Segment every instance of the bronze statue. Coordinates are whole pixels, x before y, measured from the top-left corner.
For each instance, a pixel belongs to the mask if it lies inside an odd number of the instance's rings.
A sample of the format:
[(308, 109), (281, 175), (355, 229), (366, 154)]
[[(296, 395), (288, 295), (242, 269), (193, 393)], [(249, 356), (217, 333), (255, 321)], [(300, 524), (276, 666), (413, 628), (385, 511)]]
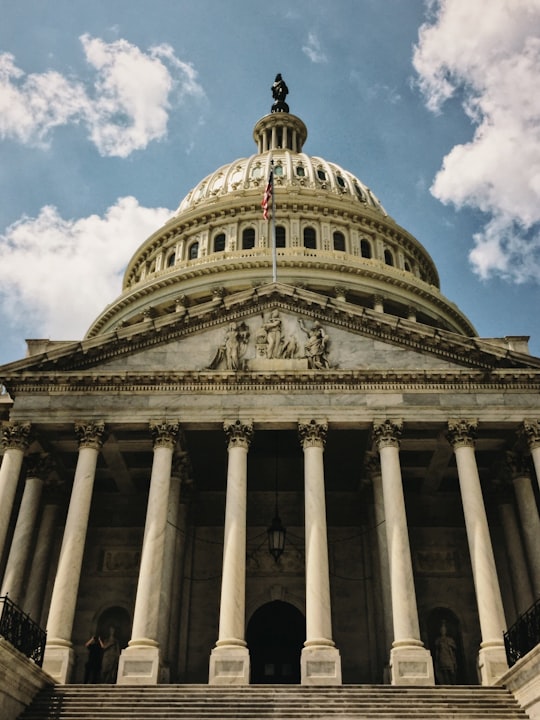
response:
[(277, 74), (271, 89), (274, 100), (271, 110), (272, 113), (277, 112), (289, 112), (289, 107), (285, 101), (285, 99), (288, 93), (288, 88), (285, 82), (282, 78), (281, 74)]

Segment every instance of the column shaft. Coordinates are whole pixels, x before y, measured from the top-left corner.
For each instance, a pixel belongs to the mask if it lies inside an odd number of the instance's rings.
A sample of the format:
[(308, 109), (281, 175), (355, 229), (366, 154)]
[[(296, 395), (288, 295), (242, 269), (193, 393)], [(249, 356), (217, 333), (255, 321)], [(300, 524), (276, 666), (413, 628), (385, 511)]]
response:
[(533, 600), (528, 571), (526, 564), (519, 530), (513, 506), (509, 501), (505, 502), (501, 501), (498, 506), (505, 539), (509, 564), (509, 569), (512, 580), (512, 586), (517, 613), (520, 614), (526, 611), (532, 604)]
[(68, 682), (74, 660), (71, 638), (77, 599), (96, 469), (104, 428), (103, 424), (76, 425), (76, 430), (80, 438), (79, 453), (53, 590), (50, 605), (47, 626), (48, 635), (43, 668), (59, 682)]
[(530, 476), (528, 473), (519, 473), (513, 477), (513, 482), (521, 523), (522, 532), (526, 550), (533, 590), (535, 598), (540, 598), (540, 520)]
[(25, 451), (28, 445), (30, 433), (30, 424), (21, 424), (13, 422), (5, 424), (2, 428), (2, 443), (5, 448), (0, 469), (0, 560), (4, 553), (7, 534), (17, 487)]
[(33, 554), (29, 574), (29, 580), (24, 603), (25, 611), (40, 625), (43, 606), (43, 597), (45, 589), (55, 529), (59, 510), (58, 504), (45, 504), (42, 512), (40, 524)]
[(245, 576), (246, 534), (247, 478), (247, 455), (253, 431), (252, 424), (242, 424), (239, 420), (232, 424), (226, 424), (224, 428), (228, 436), (228, 459), (223, 558), (218, 640), (210, 658), (210, 684), (249, 684), (249, 655), (245, 640)]

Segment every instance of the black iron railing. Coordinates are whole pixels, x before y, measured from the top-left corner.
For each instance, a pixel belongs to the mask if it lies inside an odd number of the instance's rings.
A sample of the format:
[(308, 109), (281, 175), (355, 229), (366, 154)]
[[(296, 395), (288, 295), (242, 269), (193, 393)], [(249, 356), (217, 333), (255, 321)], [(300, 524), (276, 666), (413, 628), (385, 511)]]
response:
[(46, 632), (41, 628), (13, 602), (6, 596), (2, 596), (0, 600), (1, 611), (0, 618), (0, 635), (4, 638), (18, 650), (35, 662), (38, 666), (42, 666), (45, 648)]
[(508, 630), (504, 635), (504, 641), (509, 668), (540, 643), (540, 598), (524, 613), (519, 618)]

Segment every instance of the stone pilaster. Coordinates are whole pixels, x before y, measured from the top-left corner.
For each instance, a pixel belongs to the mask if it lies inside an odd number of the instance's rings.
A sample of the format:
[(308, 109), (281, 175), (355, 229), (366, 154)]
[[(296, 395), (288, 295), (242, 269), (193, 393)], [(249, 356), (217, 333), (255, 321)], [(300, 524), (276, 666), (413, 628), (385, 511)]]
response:
[(59, 683), (65, 683), (69, 681), (74, 660), (71, 638), (81, 571), (98, 456), (103, 443), (105, 427), (103, 422), (75, 423), (75, 431), (79, 439), (79, 452), (60, 554), (50, 605), (47, 626), (48, 634), (43, 668)]
[(301, 657), (301, 682), (305, 685), (337, 685), (342, 683), (340, 655), (332, 639), (331, 608), (327, 532), (323, 456), (328, 426), (326, 422), (319, 423), (312, 419), (309, 423), (299, 423), (298, 430), (304, 454), (304, 475), (306, 558), (306, 637)]
[(18, 482), (21, 471), (24, 454), (30, 442), (31, 430), (30, 423), (8, 422), (2, 425), (1, 434), (1, 443), (4, 451), (0, 468), (0, 560), (4, 554), (6, 539)]
[(9, 594), (11, 600), (21, 606), (27, 567), (30, 555), (32, 540), (39, 510), (43, 484), (51, 469), (50, 457), (45, 454), (35, 454), (29, 456), (26, 461), (27, 470), (24, 490), (18, 514), (1, 590), (0, 595)]
[(448, 421), (448, 438), (454, 450), (458, 473), (467, 535), (476, 594), (482, 640), (478, 656), (478, 665), (480, 680), (483, 685), (492, 685), (507, 670), (507, 665), (502, 635), (506, 627), (502, 601), (480, 481), (474, 452), (477, 429), (477, 421), (458, 419)]
[(404, 497), (399, 456), (399, 441), (402, 431), (402, 421), (386, 421), (374, 423), (373, 430), (374, 440), (380, 455), (382, 486), (390, 579), (394, 638), (390, 655), (390, 671), (391, 683), (395, 685), (434, 685), (434, 673), (431, 655), (425, 648), (420, 638), (420, 634)]
[(507, 454), (507, 461), (511, 470), (512, 480), (520, 518), (522, 531), (528, 562), (534, 597), (540, 598), (540, 521), (534, 492), (531, 480), (531, 472), (528, 458), (519, 453), (512, 452)]
[(219, 636), (210, 658), (209, 684), (238, 685), (249, 684), (250, 667), (248, 651), (245, 640), (245, 587), (246, 531), (247, 475), (247, 456), (253, 433), (252, 424), (239, 421), (232, 423), (225, 423), (224, 428), (228, 441), (228, 461), (221, 596), (220, 603)]
[(150, 422), (150, 431), (153, 437), (153, 458), (144, 535), (135, 605), (131, 639), (120, 655), (117, 683), (123, 685), (157, 684), (160, 676), (161, 653), (158, 640), (160, 609), (160, 599), (162, 590), (165, 542), (173, 455), (180, 427), (178, 422)]

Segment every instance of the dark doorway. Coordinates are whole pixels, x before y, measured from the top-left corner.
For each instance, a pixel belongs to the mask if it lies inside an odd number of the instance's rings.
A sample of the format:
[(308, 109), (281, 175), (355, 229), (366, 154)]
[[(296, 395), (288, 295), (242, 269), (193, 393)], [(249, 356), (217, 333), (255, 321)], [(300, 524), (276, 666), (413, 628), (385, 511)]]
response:
[(282, 601), (272, 601), (260, 607), (253, 615), (247, 627), (247, 642), (250, 654), (251, 684), (300, 684), (300, 657), (305, 637), (305, 618), (299, 610), (290, 604)]

